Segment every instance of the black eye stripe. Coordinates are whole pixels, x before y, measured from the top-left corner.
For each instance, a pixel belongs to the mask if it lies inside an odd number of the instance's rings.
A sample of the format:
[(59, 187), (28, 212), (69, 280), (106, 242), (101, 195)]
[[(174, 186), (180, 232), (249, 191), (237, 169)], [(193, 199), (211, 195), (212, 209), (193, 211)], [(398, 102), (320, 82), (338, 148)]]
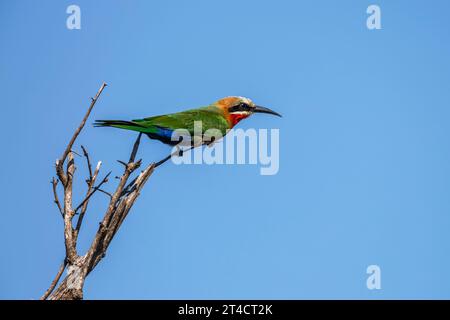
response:
[(250, 111), (251, 109), (251, 108), (248, 104), (244, 103), (241, 103), (235, 106), (231, 106), (233, 107), (229, 108), (229, 112), (233, 112), (246, 111)]

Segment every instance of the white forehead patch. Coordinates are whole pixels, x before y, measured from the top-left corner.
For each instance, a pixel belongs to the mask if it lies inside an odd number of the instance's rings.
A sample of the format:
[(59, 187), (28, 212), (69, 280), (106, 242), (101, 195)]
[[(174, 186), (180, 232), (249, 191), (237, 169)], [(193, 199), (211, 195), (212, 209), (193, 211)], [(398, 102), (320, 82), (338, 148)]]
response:
[(251, 99), (244, 97), (240, 96), (236, 97), (238, 98), (243, 101), (243, 102), (247, 104), (252, 105), (253, 103), (251, 100)]

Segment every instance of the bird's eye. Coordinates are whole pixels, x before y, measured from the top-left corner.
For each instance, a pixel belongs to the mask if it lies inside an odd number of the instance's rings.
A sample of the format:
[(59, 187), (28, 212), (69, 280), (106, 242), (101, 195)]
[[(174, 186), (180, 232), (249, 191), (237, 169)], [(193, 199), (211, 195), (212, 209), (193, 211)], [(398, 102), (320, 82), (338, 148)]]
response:
[(251, 111), (252, 109), (252, 107), (251, 106), (247, 104), (242, 102), (234, 106), (229, 109), (229, 112), (234, 112)]
[(240, 105), (240, 109), (243, 111), (248, 111), (252, 108), (247, 104), (245, 103), (241, 103)]

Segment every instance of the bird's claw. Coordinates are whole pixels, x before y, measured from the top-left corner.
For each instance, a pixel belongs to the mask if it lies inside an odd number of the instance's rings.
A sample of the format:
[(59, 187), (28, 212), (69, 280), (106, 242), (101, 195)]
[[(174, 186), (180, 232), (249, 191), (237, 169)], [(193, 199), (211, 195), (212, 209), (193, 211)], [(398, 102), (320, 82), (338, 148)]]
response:
[(178, 157), (182, 157), (184, 153), (184, 150), (182, 149), (178, 146), (177, 145), (177, 150), (176, 154)]

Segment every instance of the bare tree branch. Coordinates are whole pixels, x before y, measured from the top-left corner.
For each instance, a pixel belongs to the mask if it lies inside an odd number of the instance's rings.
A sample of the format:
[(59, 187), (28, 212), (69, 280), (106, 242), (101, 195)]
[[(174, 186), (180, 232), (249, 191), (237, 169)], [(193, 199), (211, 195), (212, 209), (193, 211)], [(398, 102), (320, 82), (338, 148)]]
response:
[(91, 266), (99, 254), (103, 254), (106, 250), (109, 243), (103, 243), (107, 230), (115, 227), (110, 225), (111, 220), (114, 215), (119, 215), (121, 214), (120, 210), (118, 213), (118, 204), (122, 197), (122, 192), (128, 179), (133, 172), (141, 166), (141, 160), (134, 162), (135, 157), (140, 143), (141, 134), (139, 134), (135, 142), (130, 156), (129, 161), (126, 165), (123, 175), (121, 177), (118, 185), (115, 192), (112, 195), (108, 208), (102, 221), (99, 226), (99, 228), (90, 248), (86, 256), (89, 266)]
[(69, 152), (68, 157), (67, 171), (66, 178), (66, 183), (64, 187), (64, 233), (66, 253), (66, 257), (71, 265), (77, 260), (78, 256), (76, 249), (76, 243), (74, 240), (73, 228), (72, 223), (72, 219), (75, 213), (72, 207), (72, 197), (73, 175), (75, 171), (75, 165), (73, 156), (72, 152)]
[(81, 211), (78, 218), (76, 227), (74, 232), (75, 234), (75, 239), (77, 239), (80, 231), (81, 227), (87, 208), (90, 199), (94, 193), (98, 190), (100, 190), (101, 186), (108, 181), (108, 178), (111, 173), (111, 172), (108, 173), (96, 187), (92, 188), (95, 182), (99, 172), (101, 164), (100, 160), (97, 165), (93, 175), (88, 184), (88, 188), (85, 199), (83, 201), (75, 210), (75, 214), (81, 207)]
[(102, 92), (107, 85), (106, 83), (103, 83), (94, 98), (91, 99), (91, 103), (82, 121), (76, 130), (69, 143), (63, 153), (60, 159), (56, 160), (56, 168), (57, 174), (64, 186), (67, 182), (67, 178), (65, 174), (63, 169), (63, 165), (68, 155), (71, 150), (74, 143), (85, 124), (94, 106)]
[(105, 194), (109, 196), (109, 198), (112, 198), (112, 194), (102, 189), (98, 188), (97, 190), (100, 192)]
[(53, 178), (52, 179), (53, 193), (54, 197), (54, 201), (57, 206), (62, 217), (64, 218), (64, 212), (62, 208), (61, 204), (58, 197), (57, 190), (58, 181), (60, 181)]
[(63, 162), (64, 162), (72, 147), (79, 134), (83, 128), (94, 106), (102, 92), (107, 85), (106, 83), (103, 83), (94, 98), (91, 99), (91, 103), (82, 121), (79, 126), (76, 130), (65, 150), (59, 161), (62, 163)]
[(109, 174), (110, 176), (111, 172), (109, 172), (96, 187), (89, 189), (87, 194), (84, 200), (78, 205), (74, 211), (75, 211), (76, 214), (81, 208), (82, 211), (80, 212), (84, 215), (85, 209), (86, 211), (87, 204), (90, 199), (95, 192), (100, 189), (103, 184), (107, 182), (108, 182)]
[[(99, 184), (95, 185), (98, 178), (102, 162), (100, 160), (93, 171), (89, 153), (85, 147), (81, 146), (84, 158), (86, 159), (89, 177), (86, 181), (87, 189), (84, 198), (79, 205), (73, 208), (73, 183), (76, 169), (74, 155), (72, 148), (90, 115), (94, 106), (107, 84), (103, 83), (90, 105), (85, 115), (65, 149), (61, 157), (56, 162), (56, 172), (57, 178), (52, 180), (54, 200), (64, 220), (64, 229), (65, 259), (49, 288), (41, 298), (54, 300), (61, 299), (82, 299), (85, 279), (105, 255), (109, 246), (134, 204), (155, 168), (168, 161), (172, 156), (177, 155), (181, 156), (183, 151), (179, 150), (171, 154), (160, 161), (150, 164), (132, 179), (132, 175), (141, 167), (142, 160), (135, 161), (142, 135), (138, 135), (131, 151), (128, 162), (118, 161), (124, 166), (124, 170), (118, 181), (115, 191), (111, 193), (101, 188), (107, 182), (111, 171), (106, 175)], [(97, 191), (107, 194), (109, 198), (109, 202), (97, 231), (87, 252), (83, 255), (78, 255), (77, 244), (79, 233), (88, 209), (88, 205), (93, 196)], [(62, 186), (64, 198), (63, 204), (59, 201), (57, 189), (58, 185)], [(73, 225), (73, 218), (79, 212), (78, 219), (74, 229)], [(67, 275), (60, 281), (64, 270), (67, 270)]]
[(47, 291), (44, 294), (40, 299), (41, 300), (46, 300), (53, 291), (62, 275), (65, 269), (67, 264), (67, 260), (65, 258), (64, 261), (61, 265), (55, 277)]
[(142, 134), (143, 133), (139, 132), (138, 136), (133, 146), (133, 147), (128, 163), (130, 164), (134, 162), (135, 160), (136, 155), (139, 147), (142, 135)]
[(193, 149), (195, 147), (191, 146), (185, 150), (181, 149), (179, 149), (172, 153), (167, 156), (161, 160), (155, 163), (154, 167), (156, 168), (163, 164), (172, 158), (173, 156), (177, 156), (182, 157), (184, 152), (186, 152)]
[[(93, 177), (92, 168), (89, 155), (86, 149), (82, 144), (81, 146), (82, 150), (87, 162), (87, 166), (89, 171), (89, 176), (88, 185), (89, 183), (92, 187), (93, 182), (92, 184)], [(97, 166), (99, 170), (99, 163)], [(99, 162), (100, 164), (102, 163), (100, 162)]]
[[(95, 183), (100, 171), (101, 164), (100, 160), (93, 171), (89, 153), (85, 147), (81, 146), (84, 158), (86, 159), (89, 176), (87, 180), (87, 190), (84, 198), (78, 206), (73, 209), (73, 182), (76, 169), (73, 148), (74, 143), (85, 125), (95, 104), (107, 84), (103, 83), (90, 105), (82, 121), (76, 130), (61, 156), (56, 162), (56, 172), (58, 179), (52, 179), (54, 200), (64, 219), (64, 239), (66, 255), (64, 261), (50, 287), (40, 299), (82, 299), (85, 279), (105, 255), (106, 251), (115, 235), (134, 204), (145, 184), (155, 168), (155, 164), (150, 164), (130, 182), (128, 181), (133, 173), (141, 166), (142, 160), (135, 160), (139, 147), (142, 134), (139, 134), (133, 146), (128, 162), (118, 161), (124, 166), (124, 170), (119, 179), (118, 185), (112, 194), (100, 188), (106, 183), (111, 172), (107, 174), (96, 187)], [(86, 254), (81, 257), (77, 251), (77, 239), (88, 208), (88, 204), (96, 191), (107, 194), (110, 198), (109, 202), (98, 230)], [(62, 206), (59, 200), (57, 190), (58, 182), (61, 182), (64, 197)], [(79, 212), (77, 223), (73, 228), (73, 218)], [(63, 273), (67, 268), (67, 275), (58, 283)]]

